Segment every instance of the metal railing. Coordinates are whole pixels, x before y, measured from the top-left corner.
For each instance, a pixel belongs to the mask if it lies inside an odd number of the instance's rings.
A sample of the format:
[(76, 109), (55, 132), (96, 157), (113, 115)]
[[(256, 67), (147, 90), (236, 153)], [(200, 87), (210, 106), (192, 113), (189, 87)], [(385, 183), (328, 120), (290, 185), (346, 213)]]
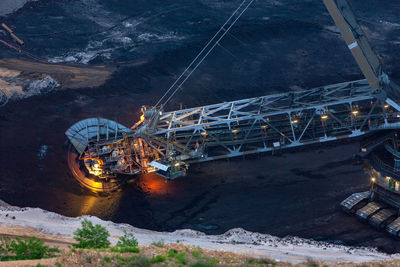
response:
[(383, 175), (388, 176), (398, 181), (400, 181), (400, 169), (397, 169), (387, 164), (379, 158), (376, 154), (372, 154), (369, 160), (374, 169), (375, 169), (383, 174)]

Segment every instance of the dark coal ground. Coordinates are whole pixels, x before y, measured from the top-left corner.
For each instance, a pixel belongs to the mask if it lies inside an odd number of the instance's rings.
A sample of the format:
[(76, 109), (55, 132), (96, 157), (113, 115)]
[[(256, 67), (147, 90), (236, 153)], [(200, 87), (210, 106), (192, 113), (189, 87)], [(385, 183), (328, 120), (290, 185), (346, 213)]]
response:
[[(65, 4), (60, 1), (31, 2), (18, 11), (3, 18), (6, 23), (16, 26), (29, 51), (42, 57), (64, 61), (71, 56), (76, 59), (73, 63), (83, 63), (82, 54), (97, 54), (87, 64), (101, 63), (119, 67), (112, 78), (101, 87), (58, 91), (49, 94), (13, 101), (0, 111), (0, 198), (12, 205), (38, 207), (69, 216), (89, 214), (117, 222), (128, 223), (141, 228), (172, 231), (176, 229), (189, 228), (211, 233), (221, 233), (234, 227), (281, 236), (291, 235), (357, 246), (374, 246), (388, 252), (400, 252), (400, 243), (384, 232), (376, 230), (353, 217), (340, 211), (339, 203), (352, 193), (369, 189), (369, 180), (360, 162), (353, 160), (353, 154), (359, 150), (358, 141), (307, 148), (277, 156), (265, 155), (192, 165), (187, 176), (168, 183), (152, 174), (140, 176), (124, 187), (122, 191), (106, 197), (94, 196), (80, 187), (69, 172), (66, 161), (65, 130), (78, 120), (98, 116), (115, 120), (129, 127), (138, 119), (141, 105), (153, 105), (237, 5), (238, 1), (183, 1), (178, 5), (173, 1), (104, 1), (84, 0)], [(363, 78), (321, 1), (283, 1), (257, 1), (233, 29), (231, 33), (192, 77), (167, 108), (189, 107), (291, 90), (295, 90)], [(400, 4), (396, 1), (351, 1), (373, 45), (380, 54), (388, 71), (394, 79), (399, 80), (400, 36)], [(133, 28), (124, 26), (111, 27), (127, 18), (129, 23), (142, 22)], [(0, 57), (19, 57), (12, 51), (2, 47)], [(48, 151), (44, 158), (37, 156), (42, 145), (48, 146)], [(131, 39), (131, 43), (119, 44), (125, 35)], [(141, 65), (130, 65), (141, 60)]]

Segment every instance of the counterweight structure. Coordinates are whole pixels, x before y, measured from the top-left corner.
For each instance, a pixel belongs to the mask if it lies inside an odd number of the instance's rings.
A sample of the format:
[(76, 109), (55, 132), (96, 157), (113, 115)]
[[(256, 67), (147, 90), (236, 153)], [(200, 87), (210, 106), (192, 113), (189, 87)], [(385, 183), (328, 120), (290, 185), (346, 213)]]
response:
[[(65, 132), (67, 136), (79, 155), (89, 173), (102, 179), (107, 179), (118, 174), (135, 174), (155, 171), (166, 178), (171, 179), (184, 175), (189, 163), (213, 160), (269, 151), (360, 136), (374, 131), (400, 127), (400, 107), (397, 103), (398, 88), (383, 70), (381, 63), (369, 44), (364, 33), (358, 24), (350, 7), (346, 0), (323, 0), (336, 24), (340, 29), (344, 38), (366, 79), (319, 87), (309, 90), (271, 95), (167, 112), (163, 110), (164, 105), (142, 108), (143, 115), (140, 121), (130, 128), (104, 118), (93, 118), (78, 122)], [(177, 91), (171, 91), (168, 101)]]

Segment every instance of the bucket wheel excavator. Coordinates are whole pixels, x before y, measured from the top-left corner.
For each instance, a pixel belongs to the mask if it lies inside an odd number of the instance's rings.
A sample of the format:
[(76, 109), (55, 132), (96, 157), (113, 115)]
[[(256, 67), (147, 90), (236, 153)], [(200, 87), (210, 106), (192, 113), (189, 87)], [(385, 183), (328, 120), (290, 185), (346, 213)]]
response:
[(65, 132), (71, 144), (68, 156), (69, 165), (73, 174), (82, 185), (94, 191), (108, 192), (117, 189), (128, 177), (136, 174), (154, 172), (168, 179), (173, 179), (185, 175), (190, 164), (257, 153), (266, 152), (348, 138), (356, 137), (387, 128), (400, 126), (400, 108), (398, 100), (398, 87), (385, 72), (378, 57), (370, 45), (364, 32), (358, 23), (347, 0), (323, 0), (323, 1), (363, 74), (365, 79), (318, 87), (303, 91), (289, 92), (171, 111), (165, 110), (166, 105), (175, 94), (248, 8), (254, 0), (244, 0), (184, 71), (154, 106), (149, 107), (143, 106), (141, 119), (130, 128), (116, 122), (102, 118), (89, 118), (75, 123)]

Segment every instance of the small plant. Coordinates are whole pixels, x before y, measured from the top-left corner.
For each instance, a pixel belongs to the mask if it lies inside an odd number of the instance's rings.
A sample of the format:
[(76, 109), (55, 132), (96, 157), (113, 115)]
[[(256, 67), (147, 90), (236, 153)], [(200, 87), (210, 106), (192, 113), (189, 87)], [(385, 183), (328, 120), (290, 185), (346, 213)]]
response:
[(152, 242), (151, 245), (158, 247), (164, 247), (165, 244), (163, 240), (159, 240), (159, 241)]
[(44, 267), (42, 264), (38, 263), (35, 267)]
[(136, 255), (138, 256), (134, 256), (127, 261), (128, 266), (148, 267), (151, 266), (151, 260), (145, 256), (143, 255)]
[(61, 267), (61, 263), (57, 261), (56, 260), (55, 264), (57, 267)]
[(138, 242), (137, 240), (132, 233), (128, 233), (125, 231), (124, 230), (124, 235), (119, 238), (119, 240), (116, 245), (118, 247), (136, 247), (138, 246)]
[(176, 255), (176, 262), (179, 264), (186, 265), (188, 262), (188, 260), (185, 253), (180, 253)]
[(111, 252), (128, 253), (138, 253), (140, 251), (139, 248), (135, 247), (111, 247), (110, 250)]
[(111, 258), (106, 255), (104, 257), (104, 261), (109, 263), (111, 260)]
[(2, 236), (1, 238), (0, 236), (0, 254), (3, 255), (8, 255), (8, 254), (11, 249), (11, 242), (12, 242), (11, 238), (6, 236)]
[(200, 249), (198, 250), (194, 250), (191, 252), (193, 257), (198, 259), (202, 257), (201, 256), (202, 253)]
[(173, 258), (174, 256), (178, 254), (177, 250), (173, 249), (169, 250), (167, 250), (167, 254), (169, 259)]
[(118, 255), (116, 255), (115, 258), (117, 260), (119, 265), (121, 266), (126, 265), (128, 258), (122, 257)]
[(275, 266), (276, 264), (277, 263), (270, 260), (266, 259), (250, 259), (246, 260), (247, 265), (248, 264), (257, 265), (270, 265)]
[(312, 267), (318, 267), (319, 265), (318, 263), (314, 261), (311, 257), (308, 257), (305, 263), (307, 265), (305, 266)]
[(152, 263), (160, 263), (165, 261), (166, 259), (167, 258), (163, 255), (155, 255), (157, 256), (153, 256), (152, 261)]
[(190, 265), (190, 267), (214, 267), (215, 265), (214, 263), (210, 262), (197, 262), (195, 263)]
[(77, 229), (74, 233), (74, 239), (79, 243), (74, 245), (75, 247), (88, 249), (91, 248), (105, 248), (109, 247), (110, 243), (108, 240), (109, 233), (106, 228), (98, 224), (94, 225), (91, 221), (85, 219), (81, 222), (82, 228)]

